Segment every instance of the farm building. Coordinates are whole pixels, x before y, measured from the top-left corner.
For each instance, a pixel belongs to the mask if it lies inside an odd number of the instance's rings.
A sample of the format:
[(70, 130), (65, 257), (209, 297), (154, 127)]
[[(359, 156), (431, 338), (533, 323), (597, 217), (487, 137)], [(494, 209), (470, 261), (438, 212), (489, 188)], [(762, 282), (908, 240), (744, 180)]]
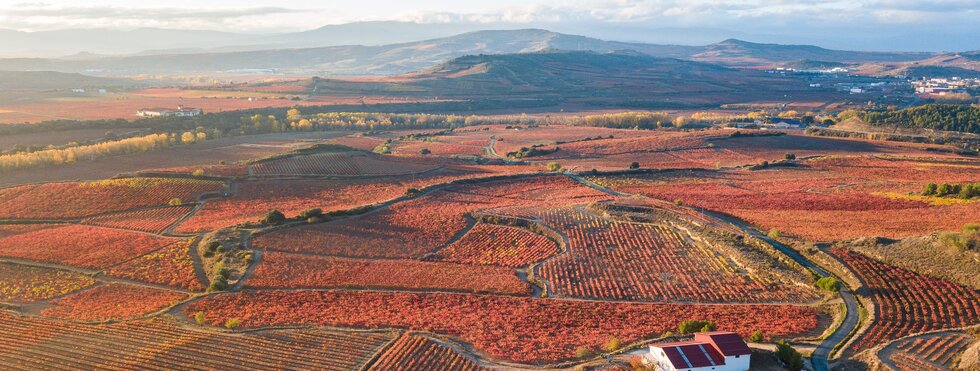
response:
[(168, 117), (172, 116), (179, 117), (189, 117), (202, 115), (203, 111), (198, 108), (188, 108), (183, 106), (179, 106), (175, 109), (163, 108), (145, 108), (137, 111), (137, 115), (141, 117)]
[(696, 334), (693, 341), (656, 344), (650, 346), (650, 352), (647, 356), (647, 360), (658, 370), (669, 371), (693, 370), (742, 371), (749, 370), (751, 350), (738, 334), (727, 332), (705, 332)]

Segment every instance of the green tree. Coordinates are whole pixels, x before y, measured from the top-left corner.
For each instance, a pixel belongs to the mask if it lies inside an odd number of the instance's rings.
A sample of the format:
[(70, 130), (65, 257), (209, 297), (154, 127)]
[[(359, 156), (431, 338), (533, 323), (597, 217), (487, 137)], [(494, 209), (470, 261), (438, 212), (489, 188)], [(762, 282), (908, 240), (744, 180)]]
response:
[(935, 183), (928, 183), (924, 188), (922, 194), (922, 195), (927, 196), (929, 196), (936, 195), (938, 191), (938, 185)]
[(787, 368), (792, 371), (797, 371), (802, 370), (803, 365), (802, 356), (797, 350), (784, 340), (780, 340), (776, 345), (777, 349), (777, 356), (782, 362), (786, 364)]
[(281, 212), (277, 210), (270, 210), (262, 220), (264, 224), (274, 225), (278, 225), (286, 221), (286, 216)]
[(757, 330), (750, 336), (749, 341), (755, 343), (759, 343), (763, 341), (764, 337), (761, 331)]
[(562, 166), (560, 164), (553, 162), (547, 164), (549, 171), (556, 172), (560, 171), (562, 168)]
[(794, 160), (796, 159), (796, 155), (792, 153), (788, 153), (784, 156), (786, 160)]
[(225, 323), (225, 327), (229, 329), (235, 329), (239, 327), (241, 322), (240, 319), (236, 318), (228, 318)]
[(826, 291), (835, 292), (839, 291), (841, 286), (840, 282), (836, 278), (832, 277), (822, 277), (816, 281), (815, 285), (819, 288)]
[(204, 325), (206, 322), (206, 317), (204, 312), (202, 311), (197, 311), (194, 316), (195, 321), (200, 325)]

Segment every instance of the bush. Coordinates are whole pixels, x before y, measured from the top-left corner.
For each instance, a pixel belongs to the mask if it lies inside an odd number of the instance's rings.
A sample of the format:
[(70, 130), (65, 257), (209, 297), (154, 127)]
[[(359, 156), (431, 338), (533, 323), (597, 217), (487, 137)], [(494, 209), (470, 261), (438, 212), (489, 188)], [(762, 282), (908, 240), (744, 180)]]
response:
[(552, 162), (547, 164), (549, 171), (556, 172), (560, 171), (562, 168), (562, 166), (561, 165), (557, 163)]
[(593, 354), (592, 350), (588, 348), (584, 347), (581, 347), (576, 349), (575, 354), (575, 358), (584, 358), (592, 356)]
[(760, 330), (756, 330), (749, 338), (749, 341), (754, 343), (758, 343), (764, 341), (764, 337)]
[(768, 237), (772, 239), (777, 239), (781, 237), (781, 232), (777, 229), (771, 229), (767, 234)]
[(618, 338), (614, 337), (609, 337), (604, 343), (602, 349), (606, 351), (607, 352), (612, 352), (618, 350), (621, 346), (621, 342)]
[(205, 314), (203, 311), (199, 311), (195, 313), (194, 318), (196, 322), (200, 325), (204, 325), (206, 323), (206, 319)]
[(633, 162), (629, 164), (629, 169), (638, 169), (640, 168), (640, 164), (637, 162)]
[(229, 329), (235, 329), (239, 327), (241, 322), (240, 319), (236, 318), (230, 318), (228, 319), (227, 319), (224, 326)]
[(712, 331), (716, 329), (716, 325), (714, 322), (706, 320), (685, 320), (678, 325), (678, 329), (680, 334), (688, 334), (696, 332), (701, 332)]
[(836, 292), (840, 290), (841, 286), (840, 282), (838, 282), (836, 278), (832, 277), (824, 277), (817, 280), (815, 285), (819, 288), (826, 291), (832, 292)]
[(792, 153), (788, 153), (784, 156), (786, 160), (794, 160), (796, 159), (796, 155)]
[(677, 199), (674, 201), (675, 205), (679, 206), (683, 206), (684, 204), (682, 200), (678, 199)]
[(928, 183), (924, 188), (922, 195), (927, 196), (936, 195), (938, 191), (938, 185), (935, 183)]
[(281, 212), (277, 210), (273, 210), (269, 212), (265, 216), (262, 221), (264, 224), (274, 225), (278, 225), (286, 221), (285, 215)]
[(212, 279), (207, 291), (210, 292), (222, 291), (226, 289), (228, 284), (227, 283), (227, 277), (219, 275)]
[(205, 175), (205, 171), (202, 169), (196, 169), (192, 174), (192, 176), (196, 177), (200, 177)]
[(179, 198), (173, 198), (169, 200), (168, 204), (171, 206), (182, 206), (182, 200)]
[(787, 368), (792, 371), (797, 371), (802, 370), (803, 366), (802, 355), (789, 344), (785, 340), (781, 340), (776, 344), (778, 357), (782, 362), (786, 364)]
[(320, 217), (324, 215), (322, 209), (318, 208), (312, 208), (303, 211), (297, 216), (301, 219), (307, 219), (315, 217)]
[(423, 155), (427, 155), (431, 154), (431, 152), (430, 150), (426, 148), (422, 148), (419, 152), (419, 154)]

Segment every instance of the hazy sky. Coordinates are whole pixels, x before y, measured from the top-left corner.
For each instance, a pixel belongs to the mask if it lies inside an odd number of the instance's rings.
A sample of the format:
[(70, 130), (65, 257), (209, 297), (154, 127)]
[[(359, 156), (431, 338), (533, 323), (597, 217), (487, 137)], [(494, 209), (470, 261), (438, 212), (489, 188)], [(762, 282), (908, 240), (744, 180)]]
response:
[[(127, 29), (141, 27), (203, 29), (258, 33), (306, 30), (329, 24), (374, 20), (393, 20), (429, 23), (472, 23), (490, 26), (497, 25), (539, 27), (595, 36), (644, 39), (636, 30), (693, 27), (718, 30), (731, 34), (753, 35), (762, 40), (768, 35), (792, 36), (801, 42), (818, 42), (832, 38), (855, 40), (875, 38), (873, 45), (894, 41), (896, 48), (903, 42), (912, 39), (920, 45), (933, 46), (933, 38), (941, 44), (967, 47), (980, 44), (980, 0), (746, 0), (724, 1), (698, 0), (435, 0), (419, 1), (371, 0), (329, 1), (294, 0), (238, 0), (156, 1), (112, 0), (27, 2), (0, 0), (0, 28), (32, 31), (71, 28), (114, 28)], [(620, 31), (602, 33), (614, 28)]]
[(672, 27), (696, 26), (705, 27), (743, 27), (761, 28), (759, 21), (767, 22), (776, 29), (795, 24), (832, 27), (836, 25), (874, 25), (891, 28), (914, 27), (968, 26), (980, 17), (980, 1), (976, 0), (748, 0), (726, 1), (688, 0), (572, 0), (564, 1), (472, 0), (460, 1), (438, 0), (418, 1), (372, 0), (333, 1), (288, 0), (266, 1), (257, 0), (139, 1), (112, 0), (31, 2), (0, 0), (0, 28), (39, 30), (80, 27), (100, 27), (121, 28), (144, 27), (219, 29), (238, 31), (294, 30), (314, 28), (322, 25), (367, 20), (407, 20), (425, 22), (463, 21), (493, 23), (585, 22), (655, 24)]

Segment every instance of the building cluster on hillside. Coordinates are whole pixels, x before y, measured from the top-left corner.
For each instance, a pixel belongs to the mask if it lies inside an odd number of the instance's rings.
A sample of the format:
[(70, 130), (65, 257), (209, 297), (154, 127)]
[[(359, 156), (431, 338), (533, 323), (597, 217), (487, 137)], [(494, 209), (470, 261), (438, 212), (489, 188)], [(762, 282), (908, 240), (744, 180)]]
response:
[(706, 332), (695, 334), (693, 341), (689, 341), (657, 344), (650, 345), (650, 352), (644, 357), (644, 361), (658, 371), (692, 370), (739, 371), (746, 371), (750, 369), (751, 350), (738, 334), (730, 332)]
[(974, 78), (963, 78), (953, 77), (951, 78), (934, 78), (918, 80), (913, 80), (911, 83), (917, 94), (938, 95), (942, 95), (962, 93), (967, 93), (969, 89), (980, 87), (980, 79)]
[(844, 82), (835, 84), (835, 89), (840, 92), (847, 92), (851, 94), (860, 94), (874, 92), (890, 92), (894, 90), (898, 87), (896, 83), (884, 81), (875, 81), (871, 82)]
[(203, 110), (199, 108), (190, 108), (178, 105), (176, 109), (162, 108), (145, 108), (137, 111), (137, 116), (144, 117), (190, 117), (202, 115)]
[(845, 74), (849, 72), (848, 68), (838, 67), (819, 69), (800, 69), (785, 67), (778, 67), (772, 70), (766, 71), (771, 74), (785, 74), (789, 73), (802, 74)]

